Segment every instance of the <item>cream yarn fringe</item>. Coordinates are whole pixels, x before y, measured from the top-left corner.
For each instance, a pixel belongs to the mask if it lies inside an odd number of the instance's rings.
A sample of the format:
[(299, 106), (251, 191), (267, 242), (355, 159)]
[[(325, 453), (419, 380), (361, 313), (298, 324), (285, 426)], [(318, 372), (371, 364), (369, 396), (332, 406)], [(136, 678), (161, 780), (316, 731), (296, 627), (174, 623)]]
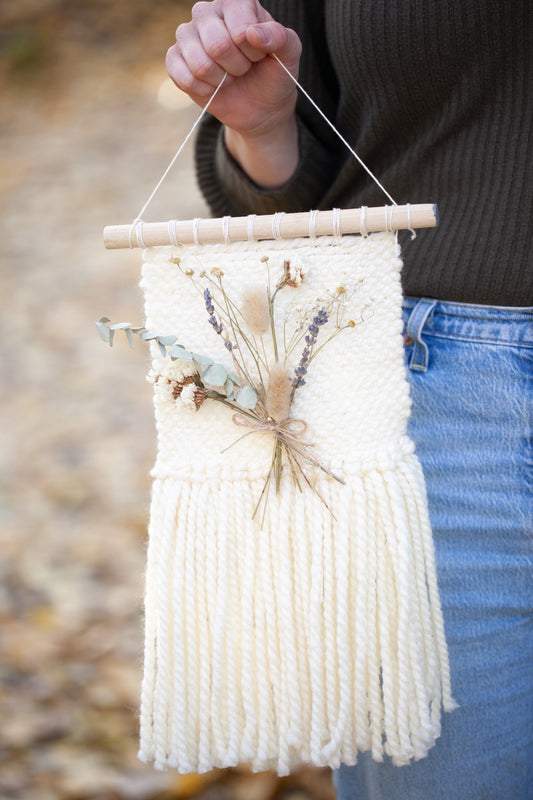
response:
[[(140, 759), (187, 773), (246, 763), (254, 770), (274, 769), (283, 776), (302, 763), (334, 767), (356, 763), (358, 751), (369, 751), (378, 762), (387, 754), (397, 766), (425, 756), (440, 732), (441, 711), (454, 708), (423, 476), (411, 442), (403, 434), (352, 465), (346, 486), (322, 476), (317, 484), (334, 517), (310, 490), (301, 493), (288, 477), (282, 481), (280, 494), (268, 501), (263, 528), (249, 520), (264, 483), (261, 470), (240, 468), (231, 463), (224, 469), (169, 468), (169, 454), (155, 466), (146, 581), (145, 668), (142, 690)], [(158, 303), (162, 259), (159, 254), (143, 278), (149, 321), (161, 321)], [(162, 404), (156, 401), (160, 439), (167, 422)]]

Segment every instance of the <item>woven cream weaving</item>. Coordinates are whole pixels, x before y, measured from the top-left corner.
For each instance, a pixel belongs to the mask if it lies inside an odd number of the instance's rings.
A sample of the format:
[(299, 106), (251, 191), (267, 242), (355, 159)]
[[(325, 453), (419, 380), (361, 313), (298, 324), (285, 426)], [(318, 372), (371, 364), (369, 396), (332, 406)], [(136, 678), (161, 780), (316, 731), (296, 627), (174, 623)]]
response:
[[(355, 763), (358, 751), (369, 750), (377, 761), (388, 755), (399, 765), (424, 756), (439, 735), (441, 707), (452, 708), (446, 650), (422, 473), (406, 431), (410, 402), (403, 361), (399, 251), (394, 233), (368, 235), (160, 248), (145, 251), (142, 282), (146, 303), (146, 329), (176, 338), (179, 345), (235, 372), (231, 343), (219, 327), (223, 308), (216, 309), (217, 287), (221, 286), (239, 314), (251, 290), (279, 286), (272, 320), (278, 345), (277, 360), (271, 330), (252, 335), (264, 364), (282, 363), (293, 385), (304, 376), (294, 393), (287, 426), (278, 430), (297, 446), (302, 473), (285, 457), (277, 491), (272, 479), (263, 495), (276, 441), (276, 430), (251, 424), (231, 407), (197, 392), (199, 379), (193, 361), (172, 361), (152, 344), (155, 409), (158, 435), (150, 527), (146, 593), (145, 672), (142, 693), (140, 758), (184, 772), (200, 772), (247, 762), (255, 771), (272, 768), (284, 775), (302, 762), (333, 766)], [(305, 357), (306, 332), (313, 350), (312, 362)], [(183, 372), (172, 383), (168, 365)], [(249, 370), (258, 381), (257, 366), (248, 358)]]

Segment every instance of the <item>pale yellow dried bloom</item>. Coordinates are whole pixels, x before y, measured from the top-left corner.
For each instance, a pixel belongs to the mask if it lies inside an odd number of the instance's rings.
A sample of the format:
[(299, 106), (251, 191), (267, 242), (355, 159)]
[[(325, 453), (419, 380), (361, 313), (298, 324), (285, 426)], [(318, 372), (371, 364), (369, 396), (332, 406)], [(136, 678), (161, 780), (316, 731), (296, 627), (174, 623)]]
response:
[(268, 415), (278, 423), (288, 418), (290, 411), (292, 386), (287, 368), (277, 362), (270, 371), (269, 376), (265, 402), (265, 407)]
[(249, 286), (244, 289), (242, 296), (241, 312), (248, 328), (251, 333), (258, 335), (262, 335), (268, 332), (270, 328), (270, 318), (267, 294), (264, 286), (259, 285), (255, 286)]
[(161, 377), (169, 381), (180, 382), (189, 377), (195, 377), (198, 373), (198, 367), (192, 360), (184, 359), (177, 359), (173, 360), (167, 359), (161, 371)]

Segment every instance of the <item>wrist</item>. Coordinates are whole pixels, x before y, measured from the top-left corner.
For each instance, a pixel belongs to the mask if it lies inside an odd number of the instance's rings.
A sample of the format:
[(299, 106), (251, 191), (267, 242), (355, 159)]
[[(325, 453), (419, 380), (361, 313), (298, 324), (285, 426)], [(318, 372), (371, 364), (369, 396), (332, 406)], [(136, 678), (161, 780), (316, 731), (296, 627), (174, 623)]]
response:
[(299, 160), (298, 129), (294, 115), (285, 122), (272, 125), (269, 130), (265, 130), (243, 133), (227, 127), (224, 129), (225, 143), (229, 152), (254, 183), (265, 189), (276, 189), (288, 181), (296, 169)]

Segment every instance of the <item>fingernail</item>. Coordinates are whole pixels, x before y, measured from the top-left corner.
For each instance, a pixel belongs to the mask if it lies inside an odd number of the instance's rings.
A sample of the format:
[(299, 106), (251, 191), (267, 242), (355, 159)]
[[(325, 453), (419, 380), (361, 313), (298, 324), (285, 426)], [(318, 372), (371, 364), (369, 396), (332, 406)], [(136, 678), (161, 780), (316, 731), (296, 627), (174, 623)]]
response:
[(254, 30), (256, 34), (262, 45), (267, 46), (271, 43), (271, 38), (269, 33), (261, 26), (254, 26)]

